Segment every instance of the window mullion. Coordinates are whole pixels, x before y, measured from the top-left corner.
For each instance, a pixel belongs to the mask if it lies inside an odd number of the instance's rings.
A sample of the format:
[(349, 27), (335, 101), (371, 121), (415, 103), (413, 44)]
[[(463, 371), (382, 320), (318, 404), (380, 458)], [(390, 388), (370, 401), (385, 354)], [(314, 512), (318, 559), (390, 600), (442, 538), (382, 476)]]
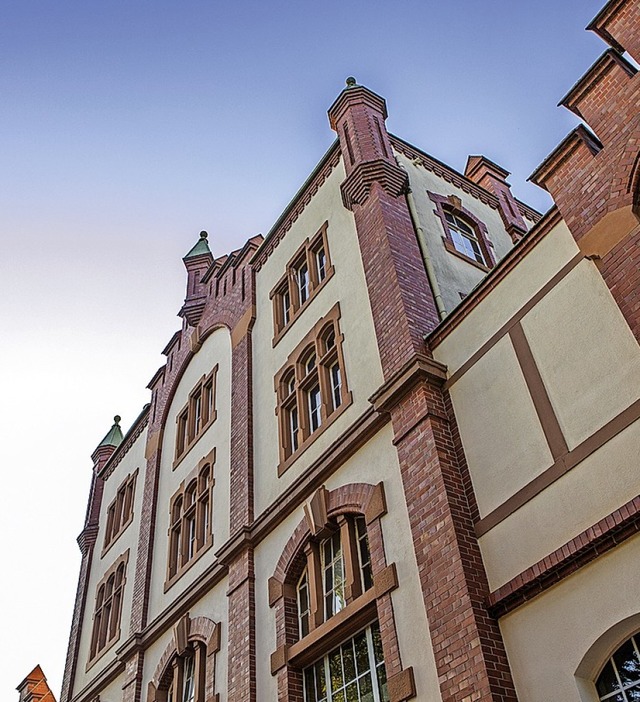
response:
[(353, 520), (343, 515), (338, 518), (338, 523), (340, 530), (340, 536), (345, 574), (345, 599), (348, 604), (362, 593), (359, 563), (357, 551), (357, 538), (355, 532)]
[(369, 668), (371, 677), (372, 687), (374, 698), (374, 702), (381, 702), (378, 681), (377, 670), (374, 651), (372, 632), (371, 627), (369, 627), (365, 630), (369, 663)]
[(308, 588), (309, 606), (310, 611), (309, 624), (309, 630), (311, 631), (324, 622), (324, 602), (319, 548), (317, 543), (311, 542), (306, 545), (304, 552), (307, 558)]
[(330, 670), (330, 666), (329, 653), (324, 658), (324, 667), (326, 686), (327, 693), (326, 698), (327, 702), (332, 702), (333, 698), (331, 681)]

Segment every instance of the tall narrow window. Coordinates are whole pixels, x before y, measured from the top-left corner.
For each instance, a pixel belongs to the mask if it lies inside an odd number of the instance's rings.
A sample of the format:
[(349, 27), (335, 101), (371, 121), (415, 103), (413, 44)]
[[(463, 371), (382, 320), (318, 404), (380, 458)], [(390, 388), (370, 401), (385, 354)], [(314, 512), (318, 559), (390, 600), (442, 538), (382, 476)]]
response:
[(176, 465), (216, 418), (215, 401), (215, 382), (218, 368), (217, 364), (210, 373), (202, 378), (192, 390), (186, 407), (181, 410), (177, 417), (175, 456), (174, 466)]
[(345, 594), (345, 584), (344, 567), (340, 537), (340, 533), (336, 532), (332, 537), (323, 542), (321, 551), (325, 610), (325, 619), (328, 619), (343, 609), (346, 603)]
[(306, 240), (288, 263), (284, 274), (270, 293), (273, 303), (274, 329), (275, 327), (274, 345), (289, 327), (307, 306), (308, 302), (314, 297), (333, 274), (334, 270), (330, 260), (327, 237), (328, 223), (325, 223), (311, 240)]
[(107, 509), (107, 516), (103, 547), (103, 555), (132, 521), (136, 478), (138, 473), (137, 469), (133, 474), (128, 475), (120, 485), (115, 496)]
[(337, 304), (327, 316), (334, 318), (329, 322), (321, 320), (290, 356), (288, 364), (276, 377), (276, 384), (281, 443), (281, 461), (287, 459), (309, 442), (311, 436), (321, 432), (351, 400), (351, 395), (345, 386), (344, 365), (341, 345), (342, 337), (337, 335), (337, 317), (339, 313)]
[(126, 568), (129, 553), (127, 550), (108, 570), (98, 585), (97, 589), (96, 600), (89, 656), (90, 663), (104, 650), (120, 637), (120, 625)]
[(299, 618), (299, 633), (300, 639), (309, 633), (310, 612), (309, 588), (307, 571), (305, 570), (298, 584), (297, 591), (297, 595)]
[(214, 483), (212, 468), (214, 453), (212, 452), (203, 462), (194, 478), (188, 480), (187, 485), (177, 492), (172, 499), (170, 509), (171, 522), (170, 527), (166, 587), (170, 586), (213, 542), (212, 525), (212, 490)]
[(205, 702), (206, 657), (206, 648), (204, 644), (198, 641), (192, 641), (186, 650), (180, 655), (176, 655), (169, 665), (167, 673), (163, 677), (158, 688), (156, 702)]

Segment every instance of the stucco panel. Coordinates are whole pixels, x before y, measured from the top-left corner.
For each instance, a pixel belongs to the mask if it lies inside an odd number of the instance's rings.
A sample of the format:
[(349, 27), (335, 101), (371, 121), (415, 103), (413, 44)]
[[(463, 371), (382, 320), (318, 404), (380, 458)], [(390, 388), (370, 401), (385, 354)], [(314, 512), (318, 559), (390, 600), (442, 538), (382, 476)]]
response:
[(469, 370), (451, 389), (451, 396), (481, 516), (485, 516), (539, 474), (552, 465), (553, 460), (509, 337), (505, 336)]
[[(636, 536), (581, 569), (557, 585), (500, 620), (500, 625), (520, 702), (548, 702), (555, 699), (564, 702), (597, 702), (598, 697), (593, 682), (597, 669), (589, 680), (576, 679), (575, 673), (588, 650), (604, 633), (619, 622), (640, 613), (640, 581), (637, 576), (640, 559), (640, 536)], [(603, 652), (601, 658), (602, 665), (611, 651)]]
[(479, 539), (491, 590), (496, 589), (638, 495), (640, 488), (638, 477), (638, 447), (640, 443), (640, 421), (637, 421), (606, 444)]
[[(253, 393), (254, 409), (255, 511), (259, 514), (368, 407), (368, 397), (382, 384), (382, 373), (353, 216), (342, 204), (339, 186), (345, 177), (341, 161), (267, 260), (257, 275), (256, 320), (253, 332)], [(344, 335), (343, 350), (347, 383), (353, 397), (353, 403), (301, 456), (282, 476), (278, 479), (279, 445), (274, 376), (283, 367), (292, 351), (318, 320), (340, 301), (340, 330)], [(313, 237), (328, 220), (327, 238), (331, 261), (336, 272), (296, 320), (274, 348), (272, 344), (274, 333), (273, 311), (269, 293), (285, 273), (286, 266), (305, 239)]]
[(640, 348), (594, 263), (585, 260), (560, 282), (522, 321), (531, 348), (570, 450), (575, 447), (640, 397)]
[[(206, 339), (198, 353), (192, 358), (179, 382), (168, 412), (162, 444), (162, 453), (157, 505), (155, 537), (153, 550), (152, 579), (149, 608), (149, 618), (153, 619), (180, 593), (184, 591), (214, 560), (214, 552), (229, 539), (229, 500), (230, 412), (231, 395), (230, 382), (230, 370), (231, 347), (229, 331), (222, 328), (215, 331)], [(214, 480), (212, 510), (213, 545), (167, 592), (163, 592), (167, 569), (169, 514), (170, 500), (181, 484), (213, 448), (217, 451), (213, 472)], [(203, 376), (208, 374), (217, 363), (218, 369), (216, 377), (215, 400), (217, 418), (174, 469), (176, 430), (176, 417), (188, 401), (189, 393)]]
[(485, 343), (537, 292), (570, 260), (578, 253), (578, 248), (565, 224), (561, 222), (520, 262), (482, 302), (471, 311), (468, 315), (434, 350), (434, 358), (447, 365), (450, 373), (454, 373), (475, 352)]

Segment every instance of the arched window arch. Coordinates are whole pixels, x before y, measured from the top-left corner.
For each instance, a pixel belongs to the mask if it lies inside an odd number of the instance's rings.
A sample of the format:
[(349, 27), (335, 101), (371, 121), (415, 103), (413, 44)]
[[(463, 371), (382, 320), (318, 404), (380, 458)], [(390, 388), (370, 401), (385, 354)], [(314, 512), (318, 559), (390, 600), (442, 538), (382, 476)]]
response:
[(448, 251), (484, 269), (491, 268), (496, 264), (492, 252), (492, 245), (489, 239), (486, 225), (471, 212), (463, 206), (461, 199), (453, 195), (447, 197), (428, 192), (429, 197), (436, 205), (435, 213), (441, 221), (444, 230), (443, 243)]
[(596, 687), (600, 702), (637, 702), (640, 698), (640, 634), (631, 637), (618, 648), (609, 659), (598, 676), (596, 682)]
[(220, 625), (205, 617), (191, 618), (185, 614), (175, 625), (172, 639), (161, 656), (147, 690), (146, 702), (206, 702), (217, 698), (215, 691), (215, 657), (220, 648)]
[(388, 675), (394, 678), (393, 685), (407, 691), (407, 699), (415, 694), (412, 670), (402, 668), (396, 637), (391, 592), (398, 585), (395, 566), (386, 564), (380, 521), (386, 510), (382, 485), (351, 484), (330, 492), (321, 487), (305, 507), (306, 518), (298, 526), (282, 554), (274, 576), (269, 582), (269, 602), (276, 610), (276, 637), (279, 648), (271, 656), (272, 674), (278, 675), (278, 702), (334, 702), (347, 700), (373, 702), (383, 702), (389, 699)]

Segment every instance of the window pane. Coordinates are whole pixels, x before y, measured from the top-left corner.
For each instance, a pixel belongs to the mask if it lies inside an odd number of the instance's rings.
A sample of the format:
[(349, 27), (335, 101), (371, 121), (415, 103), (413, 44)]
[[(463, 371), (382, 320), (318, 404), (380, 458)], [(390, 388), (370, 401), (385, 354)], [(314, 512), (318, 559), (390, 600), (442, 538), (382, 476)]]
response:
[(313, 668), (309, 668), (304, 671), (304, 688), (305, 702), (316, 702), (315, 687), (314, 670)]
[(640, 664), (631, 638), (617, 650), (613, 657), (614, 662), (618, 672), (622, 684), (626, 685), (640, 681)]
[(356, 676), (355, 660), (354, 655), (353, 642), (350, 641), (342, 647), (343, 662), (345, 681), (355, 680)]
[(620, 689), (611, 661), (609, 661), (598, 678), (596, 685), (599, 695), (602, 696), (606, 694)]
[(340, 653), (340, 649), (338, 649), (329, 654), (329, 660), (331, 684), (331, 690), (334, 692), (343, 686), (343, 680), (342, 665)]
[(369, 663), (367, 643), (365, 633), (363, 632), (354, 638), (356, 656), (357, 670), (359, 675), (369, 670), (370, 666)]

